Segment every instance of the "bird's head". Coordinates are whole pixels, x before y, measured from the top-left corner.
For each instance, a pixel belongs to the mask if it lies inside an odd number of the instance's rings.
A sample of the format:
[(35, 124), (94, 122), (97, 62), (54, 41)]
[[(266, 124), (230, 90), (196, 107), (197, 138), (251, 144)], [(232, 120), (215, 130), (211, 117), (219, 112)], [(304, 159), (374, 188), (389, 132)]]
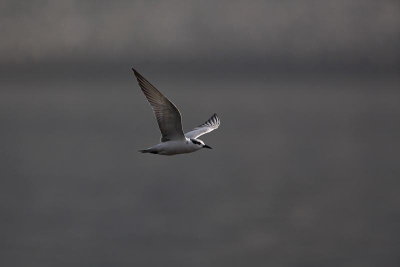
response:
[(212, 149), (211, 147), (205, 144), (202, 140), (196, 139), (190, 139), (190, 140), (192, 143), (200, 148), (205, 148)]

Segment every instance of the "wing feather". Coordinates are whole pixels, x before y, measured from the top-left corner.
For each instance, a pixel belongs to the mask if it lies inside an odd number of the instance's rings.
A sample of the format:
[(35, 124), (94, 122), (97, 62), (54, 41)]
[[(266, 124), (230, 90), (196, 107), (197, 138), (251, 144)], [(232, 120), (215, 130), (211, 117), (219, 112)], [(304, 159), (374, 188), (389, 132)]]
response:
[(203, 135), (212, 131), (218, 128), (220, 124), (220, 120), (217, 115), (218, 114), (213, 114), (212, 117), (202, 124), (195, 128), (191, 131), (186, 133), (185, 136), (188, 138), (193, 138), (195, 139), (202, 135)]
[(175, 105), (170, 101), (148, 81), (142, 75), (132, 68), (132, 69), (143, 92), (151, 106), (153, 110), (160, 130), (162, 135), (161, 141), (163, 142), (171, 140), (180, 140), (185, 138), (182, 128), (181, 115), (179, 111)]

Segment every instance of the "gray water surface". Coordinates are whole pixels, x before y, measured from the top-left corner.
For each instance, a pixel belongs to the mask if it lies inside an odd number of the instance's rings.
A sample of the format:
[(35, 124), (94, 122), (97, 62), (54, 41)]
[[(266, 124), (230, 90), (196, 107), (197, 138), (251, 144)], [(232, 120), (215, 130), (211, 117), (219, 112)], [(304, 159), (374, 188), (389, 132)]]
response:
[(399, 266), (400, 236), (400, 166), (400, 94), (398, 81), (337, 81), (263, 82), (258, 84), (247, 81), (232, 84), (212, 81), (194, 86), (189, 82), (174, 84), (165, 82), (156, 84), (182, 110), (184, 129), (189, 130), (204, 121), (216, 111), (222, 120), (221, 129), (200, 138), (215, 149), (171, 157), (143, 154), (136, 151), (157, 143), (160, 135), (151, 110), (133, 78), (131, 82), (112, 83), (84, 82), (2, 83), (0, 94), (0, 150), (1, 170), (0, 191), (1, 201), (0, 266), (277, 266)]

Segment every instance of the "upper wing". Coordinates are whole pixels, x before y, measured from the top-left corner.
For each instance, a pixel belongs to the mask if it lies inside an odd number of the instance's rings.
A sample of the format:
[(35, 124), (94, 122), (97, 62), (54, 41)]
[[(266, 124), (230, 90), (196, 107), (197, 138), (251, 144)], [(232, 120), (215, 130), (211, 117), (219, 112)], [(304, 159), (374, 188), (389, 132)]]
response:
[(214, 114), (213, 116), (204, 123), (199, 126), (195, 128), (191, 131), (185, 134), (186, 137), (189, 138), (194, 138), (194, 139), (198, 137), (214, 130), (218, 128), (220, 124), (220, 120), (217, 115), (218, 114)]
[(180, 113), (176, 106), (170, 101), (139, 73), (134, 69), (132, 69), (135, 75), (142, 90), (151, 106), (153, 110), (159, 126), (162, 136), (161, 141), (163, 142), (171, 140), (178, 140), (186, 138), (183, 133)]

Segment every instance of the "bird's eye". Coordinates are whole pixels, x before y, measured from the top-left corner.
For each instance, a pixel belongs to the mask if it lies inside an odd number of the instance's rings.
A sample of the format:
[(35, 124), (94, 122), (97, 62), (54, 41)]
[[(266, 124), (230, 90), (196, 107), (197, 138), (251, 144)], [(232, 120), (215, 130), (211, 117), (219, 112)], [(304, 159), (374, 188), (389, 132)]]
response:
[(193, 139), (191, 139), (192, 143), (197, 145), (201, 145), (201, 143)]

